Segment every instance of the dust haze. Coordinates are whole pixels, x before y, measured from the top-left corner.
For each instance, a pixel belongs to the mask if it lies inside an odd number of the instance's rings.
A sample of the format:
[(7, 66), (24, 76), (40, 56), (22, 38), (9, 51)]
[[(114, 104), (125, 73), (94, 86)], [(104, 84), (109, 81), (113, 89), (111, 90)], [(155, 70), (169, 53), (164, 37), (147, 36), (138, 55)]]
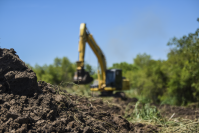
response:
[[(166, 36), (165, 29), (164, 31), (165, 24), (163, 20), (154, 12), (150, 9), (148, 9), (136, 15), (132, 15), (131, 17), (132, 17), (130, 21), (124, 25), (120, 25), (110, 30), (108, 44), (108, 48), (111, 55), (111, 57), (118, 58), (118, 60), (124, 61), (131, 56), (132, 60), (137, 54), (146, 52), (145, 53), (149, 54), (150, 52), (149, 50), (153, 47), (157, 48), (156, 47), (156, 45), (160, 45), (158, 43), (160, 42), (159, 39), (164, 39)], [(151, 41), (151, 43), (148, 42)], [(151, 45), (154, 44), (154, 46)], [(159, 55), (154, 55), (157, 56)]]

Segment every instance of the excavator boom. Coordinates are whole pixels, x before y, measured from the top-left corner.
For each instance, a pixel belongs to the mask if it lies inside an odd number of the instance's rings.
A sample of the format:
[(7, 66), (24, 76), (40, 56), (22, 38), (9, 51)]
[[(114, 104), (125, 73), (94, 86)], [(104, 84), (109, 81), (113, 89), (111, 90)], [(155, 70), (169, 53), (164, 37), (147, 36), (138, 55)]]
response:
[(75, 72), (74, 79), (74, 83), (79, 84), (87, 84), (93, 81), (93, 79), (89, 74), (89, 73), (85, 71), (84, 67), (84, 63), (85, 49), (86, 42), (88, 43), (90, 47), (93, 51), (97, 58), (100, 65), (101, 70), (101, 74), (99, 76), (99, 84), (102, 84), (100, 85), (105, 86), (106, 74), (105, 75), (106, 67), (106, 60), (104, 55), (102, 51), (97, 44), (94, 39), (92, 35), (91, 35), (86, 27), (86, 24), (84, 23), (83, 22), (80, 26), (80, 30), (79, 47), (79, 61), (77, 61), (77, 71)]

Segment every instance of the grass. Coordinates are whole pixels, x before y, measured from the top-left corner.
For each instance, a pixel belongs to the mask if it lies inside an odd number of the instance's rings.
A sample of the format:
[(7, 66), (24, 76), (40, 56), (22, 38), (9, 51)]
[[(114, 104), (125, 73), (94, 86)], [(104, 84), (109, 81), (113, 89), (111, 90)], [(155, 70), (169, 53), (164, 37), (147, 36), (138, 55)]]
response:
[(137, 102), (135, 106), (134, 110), (132, 110), (131, 114), (130, 114), (127, 116), (129, 106), (127, 106), (125, 116), (129, 122), (134, 123), (141, 123), (149, 125), (154, 125), (159, 127), (159, 132), (162, 133), (167, 133), (172, 132), (183, 133), (181, 132), (188, 133), (194, 133), (199, 132), (199, 120), (197, 119), (194, 120), (177, 118), (173, 118), (174, 114), (169, 118), (168, 119), (165, 117), (161, 116), (161, 115), (158, 109), (154, 106), (150, 106), (150, 104), (143, 104), (139, 102)]
[(182, 119), (177, 120), (176, 118), (174, 119), (170, 119), (172, 120), (168, 121), (167, 125), (168, 125), (167, 127), (163, 127), (162, 130), (164, 132), (186, 132), (195, 133), (199, 132), (199, 122), (196, 118), (196, 120)]
[(157, 108), (154, 106), (150, 106), (150, 104), (144, 104), (140, 102), (137, 102), (134, 107), (134, 109), (130, 109), (129, 106), (130, 105), (132, 104), (130, 102), (129, 104), (126, 108), (125, 112), (125, 116), (123, 117), (128, 118), (126, 119), (130, 121), (128, 122), (135, 123), (140, 122), (145, 124), (158, 125), (158, 124), (164, 126), (162, 125), (166, 125), (165, 124), (166, 119), (163, 117), (161, 115)]
[[(85, 96), (91, 96), (92, 94), (90, 90), (89, 91), (89, 86), (81, 85), (75, 85), (77, 84), (74, 85), (69, 87), (65, 87), (61, 86), (60, 89), (63, 90), (64, 90), (71, 94), (75, 94)], [(72, 82), (71, 84), (73, 84)]]

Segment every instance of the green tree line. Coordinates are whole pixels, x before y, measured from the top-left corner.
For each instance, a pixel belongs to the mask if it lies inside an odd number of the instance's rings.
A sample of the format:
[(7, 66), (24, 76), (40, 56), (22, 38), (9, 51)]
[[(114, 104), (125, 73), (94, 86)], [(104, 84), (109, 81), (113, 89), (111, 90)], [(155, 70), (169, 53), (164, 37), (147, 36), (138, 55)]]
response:
[[(54, 63), (53, 64), (40, 66), (36, 64), (34, 67), (27, 64), (36, 74), (38, 82), (39, 80), (44, 81), (48, 83), (50, 83), (54, 85), (58, 85), (63, 82), (71, 82), (73, 81), (73, 77), (76, 70), (76, 63), (72, 63), (67, 57), (59, 58), (58, 57), (54, 59)], [(93, 69), (89, 64), (85, 63), (85, 70), (89, 72), (93, 77), (96, 77), (95, 71)]]
[(172, 47), (168, 55), (168, 60), (153, 60), (150, 55), (145, 54), (140, 54), (133, 60), (133, 64), (129, 64), (125, 62), (113, 64), (112, 68), (119, 68), (123, 70), (123, 75), (129, 79), (131, 84), (131, 88), (136, 89), (140, 95), (144, 97), (152, 102), (157, 103), (162, 103), (176, 105), (187, 105), (188, 103), (197, 102), (199, 101), (199, 29), (197, 29), (195, 33), (191, 33), (178, 39), (175, 37), (166, 44)]
[(55, 58), (53, 64), (41, 66), (37, 65), (37, 64), (33, 67), (29, 65), (28, 66), (32, 68), (32, 69), (36, 74), (38, 82), (40, 80), (56, 85), (60, 84), (62, 82), (68, 81), (72, 81), (72, 78), (74, 74), (76, 67), (77, 66), (73, 63), (71, 63), (67, 57), (62, 57), (64, 58)]
[[(198, 102), (199, 98), (199, 29), (197, 29), (195, 33), (191, 33), (178, 39), (175, 37), (166, 44), (171, 47), (167, 60), (156, 60), (152, 59), (150, 55), (145, 54), (139, 54), (133, 59), (133, 63), (131, 64), (125, 62), (117, 63), (113, 64), (111, 68), (118, 68), (123, 70), (123, 76), (130, 80), (131, 88), (137, 90), (138, 94), (148, 99), (148, 101), (156, 103), (162, 103), (176, 105), (186, 105), (193, 102)], [(36, 74), (38, 79), (53, 84), (60, 84), (61, 82), (72, 81), (74, 73), (76, 69), (76, 64), (69, 61), (67, 57), (61, 58), (55, 58), (53, 64), (41, 66), (37, 65), (33, 67), (30, 66)], [(92, 67), (86, 63), (85, 68), (93, 77), (97, 77), (97, 75)]]

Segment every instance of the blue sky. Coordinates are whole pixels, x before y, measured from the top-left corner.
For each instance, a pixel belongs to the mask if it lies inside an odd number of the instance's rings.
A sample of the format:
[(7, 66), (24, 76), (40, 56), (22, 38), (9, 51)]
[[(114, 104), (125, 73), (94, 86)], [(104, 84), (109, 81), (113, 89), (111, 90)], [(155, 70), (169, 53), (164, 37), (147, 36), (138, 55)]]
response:
[[(78, 59), (79, 28), (81, 23), (86, 23), (89, 30), (93, 35), (96, 41), (104, 53), (106, 57), (108, 67), (115, 63), (125, 62), (132, 63), (137, 54), (147, 53), (154, 59), (159, 59), (166, 60), (169, 49), (167, 43), (171, 38), (175, 37), (179, 38), (190, 33), (194, 33), (199, 26), (197, 19), (199, 16), (199, 0), (150, 0), (128, 0), (124, 1), (120, 0), (103, 0), (99, 1), (85, 0), (84, 1), (78, 0), (23, 0), (0, 0), (0, 48), (14, 48), (19, 56), (23, 61), (32, 65), (33, 67), (36, 63), (42, 65), (46, 64), (48, 65), (53, 63), (54, 58), (58, 57), (61, 58), (65, 56), (68, 57), (71, 62), (76, 62)], [(95, 67), (97, 66), (97, 59), (87, 44), (85, 58), (86, 62)]]

